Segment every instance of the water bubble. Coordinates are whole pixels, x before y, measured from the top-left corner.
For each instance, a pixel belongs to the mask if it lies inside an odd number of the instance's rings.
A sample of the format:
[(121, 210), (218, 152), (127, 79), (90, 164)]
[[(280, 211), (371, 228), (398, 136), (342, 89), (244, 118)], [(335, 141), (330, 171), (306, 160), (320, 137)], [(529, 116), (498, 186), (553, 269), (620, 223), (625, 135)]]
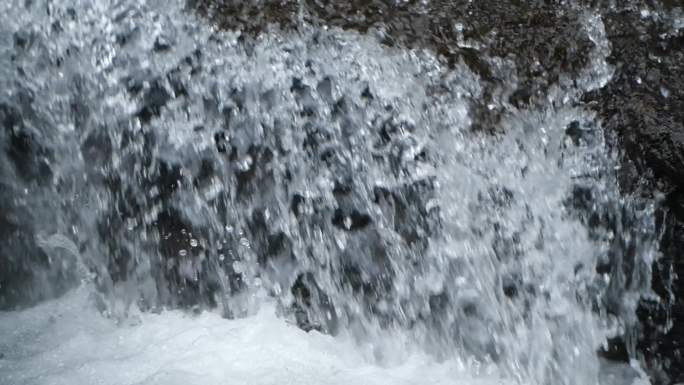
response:
[(670, 90), (663, 86), (660, 87), (660, 92), (663, 97), (668, 98), (670, 95)]
[(241, 262), (237, 261), (236, 261), (232, 264), (233, 270), (237, 273), (242, 273), (244, 268), (244, 266)]
[(253, 163), (253, 160), (251, 156), (247, 155), (242, 161), (238, 163), (238, 166), (241, 171), (245, 171), (249, 170)]
[(335, 241), (340, 250), (344, 250), (346, 247), (346, 241), (344, 236), (343, 234), (341, 235), (335, 236)]
[(198, 241), (194, 238), (190, 240), (190, 244), (193, 248), (198, 246)]
[(185, 257), (187, 254), (187, 250), (183, 249), (181, 249), (180, 251), (179, 249), (179, 254), (181, 257)]

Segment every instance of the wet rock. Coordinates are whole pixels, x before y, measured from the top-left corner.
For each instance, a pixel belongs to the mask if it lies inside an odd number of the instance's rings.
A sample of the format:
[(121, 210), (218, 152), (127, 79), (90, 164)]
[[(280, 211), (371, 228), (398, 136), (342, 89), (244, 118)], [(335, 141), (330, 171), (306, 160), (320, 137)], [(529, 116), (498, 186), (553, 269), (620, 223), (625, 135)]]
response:
[(599, 350), (599, 354), (605, 358), (610, 360), (628, 363), (630, 358), (626, 347), (623, 339), (619, 337), (615, 338), (610, 338), (606, 343), (606, 345)]
[[(322, 25), (356, 31), (376, 33), (384, 44), (419, 49), (427, 48), (435, 52), (445, 61), (451, 64), (462, 62), (481, 78), (485, 95), (473, 108), (475, 119), (472, 128), (493, 131), (503, 111), (493, 111), (488, 105), (507, 103), (520, 108), (543, 101), (546, 89), (557, 82), (562, 75), (575, 76), (587, 65), (593, 44), (581, 24), (582, 11), (550, 2), (531, 2), (467, 1), (398, 2), (389, 0), (330, 2), (313, 1), (297, 2), (289, 0), (260, 2), (258, 7), (228, 0), (192, 0), (190, 5), (224, 29), (241, 31), (248, 36), (256, 36), (274, 24), (284, 30), (296, 29), (302, 19), (313, 25)], [(370, 89), (363, 89), (362, 96), (370, 100), (373, 96)], [(502, 95), (502, 83), (514, 89)]]
[(337, 209), (332, 219), (332, 224), (337, 227), (344, 230), (353, 231), (365, 228), (371, 223), (371, 218), (366, 214), (361, 213), (355, 210), (351, 212), (351, 214), (344, 213), (341, 209)]
[(607, 86), (587, 96), (587, 100), (599, 113), (608, 132), (616, 137), (612, 144), (625, 152), (621, 174), (621, 187), (625, 193), (634, 192), (648, 196), (659, 190), (665, 193), (666, 199), (661, 209), (659, 226), (663, 234), (661, 245), (662, 257), (653, 264), (652, 288), (661, 298), (661, 302), (642, 300), (638, 313), (641, 324), (641, 332), (637, 346), (656, 384), (669, 384), (684, 381), (684, 334), (679, 325), (684, 324), (684, 313), (678, 310), (683, 307), (684, 285), (679, 277), (684, 277), (684, 217), (680, 203), (684, 198), (684, 85), (684, 31), (673, 26), (678, 12), (674, 2), (664, 1), (649, 3), (625, 2), (616, 7), (599, 7), (612, 48), (609, 62), (615, 66), (615, 75)]
[(171, 38), (167, 36), (158, 36), (155, 40), (153, 47), (154, 52), (164, 52), (170, 50), (173, 45), (173, 42)]
[(201, 14), (209, 17), (222, 28), (240, 30), (248, 33), (255, 34), (260, 32), (271, 24), (275, 24), (285, 29), (296, 29), (298, 24), (299, 5), (297, 1), (289, 0), (269, 0), (252, 3), (248, 3), (238, 0), (213, 0), (209, 1), (201, 0), (188, 0), (189, 7), (194, 8)]
[(319, 286), (316, 282), (315, 277), (310, 273), (301, 273), (292, 285), (290, 291), (295, 299), (295, 304), (293, 310), (297, 324), (301, 328), (306, 331), (315, 330), (330, 333), (335, 333), (339, 325), (336, 312), (330, 299)]
[(53, 209), (44, 212), (46, 204), (39, 198), (40, 194), (53, 194), (53, 171), (50, 166), (52, 151), (48, 139), (39, 129), (44, 128), (49, 131), (52, 127), (34, 110), (32, 93), (26, 90), (19, 90), (13, 99), (5, 103), (0, 103), (0, 182), (0, 255), (2, 260), (0, 264), (0, 309), (5, 310), (30, 306), (42, 300), (54, 298), (62, 294), (75, 284), (74, 256), (62, 250), (51, 250), (50, 245), (41, 244), (39, 237), (54, 231), (54, 226), (60, 213)]
[(585, 134), (584, 130), (580, 126), (580, 122), (574, 121), (567, 126), (565, 131), (567, 136), (571, 139), (574, 145), (579, 145), (582, 139)]
[[(160, 287), (161, 295), (165, 302), (173, 306), (179, 306), (189, 308), (199, 305), (216, 306), (216, 294), (221, 288), (215, 269), (211, 269), (204, 257), (205, 247), (198, 242), (196, 238), (204, 238), (202, 233), (196, 230), (182, 218), (181, 214), (173, 209), (169, 209), (159, 215), (156, 222), (157, 228), (160, 235), (160, 242), (159, 249), (162, 259), (160, 275), (156, 278), (160, 282), (166, 282), (165, 287)], [(236, 278), (235, 283), (240, 282)]]
[(25, 125), (25, 119), (36, 121), (38, 120), (31, 106), (32, 95), (25, 93), (25, 98), (20, 97), (19, 107), (6, 104), (0, 104), (0, 123), (7, 139), (7, 144), (4, 149), (9, 158), (13, 163), (17, 172), (17, 177), (29, 182), (35, 182), (41, 184), (48, 182), (51, 177), (52, 172), (49, 166), (50, 152), (41, 142), (39, 138), (39, 133), (33, 131), (30, 125)]
[(161, 110), (172, 97), (171, 93), (166, 88), (162, 80), (158, 79), (151, 83), (150, 87), (146, 91), (143, 97), (142, 107), (141, 108), (137, 115), (143, 123), (148, 123), (154, 116), (159, 116)]
[(504, 277), (502, 281), (502, 288), (503, 292), (506, 297), (513, 298), (517, 296), (521, 287), (523, 286), (523, 282), (522, 277), (518, 274), (512, 274)]

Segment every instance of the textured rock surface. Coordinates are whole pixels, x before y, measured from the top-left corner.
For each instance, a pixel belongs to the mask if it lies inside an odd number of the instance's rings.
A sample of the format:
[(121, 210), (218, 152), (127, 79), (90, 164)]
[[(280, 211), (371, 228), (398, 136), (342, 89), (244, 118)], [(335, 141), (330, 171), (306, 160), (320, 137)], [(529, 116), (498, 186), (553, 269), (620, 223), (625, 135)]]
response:
[[(662, 234), (661, 248), (662, 258), (653, 265), (652, 286), (660, 300), (643, 300), (637, 313), (643, 326), (637, 345), (652, 370), (656, 383), (684, 382), (684, 278), (684, 252), (684, 65), (684, 30), (682, 26), (682, 9), (673, 7), (677, 2), (665, 2), (648, 6), (624, 5), (618, 8), (602, 10), (606, 30), (612, 46), (610, 61), (615, 67), (615, 75), (609, 84), (588, 98), (602, 117), (604, 125), (616, 135), (616, 144), (626, 155), (623, 160), (622, 187), (625, 192), (637, 191), (648, 195), (657, 190), (663, 193), (665, 198), (659, 215)], [(642, 175), (648, 176), (644, 182)]]
[[(0, 309), (12, 308), (18, 305), (51, 298), (60, 295), (71, 287), (75, 273), (73, 255), (64, 245), (55, 247), (46, 244), (46, 240), (39, 238), (37, 234), (49, 234), (59, 220), (57, 213), (37, 209), (48, 207), (48, 202), (32, 193), (37, 190), (51, 188), (52, 172), (49, 165), (53, 154), (51, 149), (41, 139), (41, 134), (36, 127), (49, 126), (45, 119), (33, 106), (33, 96), (29, 90), (21, 90), (10, 103), (0, 103), (0, 264)], [(15, 44), (24, 44), (22, 38), (15, 37)], [(48, 253), (59, 262), (52, 267), (52, 261)], [(44, 284), (52, 281), (55, 286)]]

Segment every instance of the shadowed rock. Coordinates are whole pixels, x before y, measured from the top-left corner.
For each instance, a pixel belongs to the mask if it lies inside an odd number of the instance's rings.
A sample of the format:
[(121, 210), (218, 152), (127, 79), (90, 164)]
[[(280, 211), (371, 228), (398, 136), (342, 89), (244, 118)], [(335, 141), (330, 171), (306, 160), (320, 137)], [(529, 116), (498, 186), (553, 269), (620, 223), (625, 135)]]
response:
[(637, 193), (653, 196), (656, 191), (664, 192), (665, 198), (659, 214), (659, 226), (662, 233), (661, 247), (662, 257), (653, 264), (652, 288), (660, 297), (661, 301), (642, 300), (638, 310), (638, 316), (641, 322), (641, 332), (637, 346), (651, 371), (655, 383), (675, 383), (684, 381), (684, 293), (684, 270), (684, 68), (684, 30), (675, 28), (677, 17), (682, 21), (682, 8), (676, 9), (677, 2), (663, 1), (646, 5), (634, 2), (621, 5), (617, 8), (600, 8), (612, 49), (609, 62), (615, 66), (615, 75), (607, 86), (587, 96), (587, 100), (599, 113), (608, 132), (616, 135), (614, 143), (624, 154), (620, 188), (626, 193)]

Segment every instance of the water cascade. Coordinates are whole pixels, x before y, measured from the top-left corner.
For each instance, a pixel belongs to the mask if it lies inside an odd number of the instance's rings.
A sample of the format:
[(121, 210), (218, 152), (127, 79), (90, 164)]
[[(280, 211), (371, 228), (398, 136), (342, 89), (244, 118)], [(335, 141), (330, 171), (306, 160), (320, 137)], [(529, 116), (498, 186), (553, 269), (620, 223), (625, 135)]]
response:
[[(500, 120), (483, 130), (472, 126), (473, 109), (483, 99), (482, 79), (463, 62), (447, 65), (428, 49), (385, 46), (381, 29), (363, 33), (303, 24), (295, 32), (271, 27), (257, 36), (217, 29), (185, 8), (181, 0), (35, 0), (0, 4), (0, 168), (3, 258), (0, 327), (0, 384), (105, 383), (281, 383), (289, 366), (292, 383), (462, 383), (472, 383), (585, 384), (647, 382), (637, 365), (626, 378), (609, 377), (597, 353), (611, 336), (624, 335), (633, 355), (637, 299), (650, 295), (650, 265), (658, 255), (653, 202), (619, 193), (616, 172), (619, 156), (598, 118), (579, 101), (584, 93), (604, 87), (614, 69), (605, 62), (610, 50), (600, 16), (586, 11), (581, 24), (593, 44), (588, 65), (578, 74), (561, 76), (546, 92), (544, 104), (518, 108), (507, 102), (518, 82), (509, 60), (487, 57), (502, 83), (487, 108), (504, 112)], [(98, 356), (99, 364), (77, 357)], [(458, 38), (455, 44), (478, 46)]]

